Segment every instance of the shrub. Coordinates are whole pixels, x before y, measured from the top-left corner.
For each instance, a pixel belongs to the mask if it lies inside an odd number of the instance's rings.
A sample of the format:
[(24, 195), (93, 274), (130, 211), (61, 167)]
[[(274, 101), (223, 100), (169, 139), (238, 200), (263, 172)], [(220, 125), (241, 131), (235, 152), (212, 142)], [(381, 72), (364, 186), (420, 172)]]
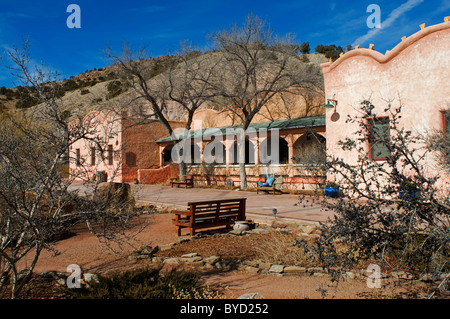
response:
[(202, 298), (206, 296), (219, 296), (216, 294), (211, 294), (208, 288), (199, 286), (198, 283), (200, 277), (196, 272), (183, 270), (178, 270), (174, 269), (165, 273), (161, 273), (161, 268), (145, 268), (127, 271), (121, 273), (116, 272), (109, 276), (98, 276), (98, 281), (90, 283), (90, 286), (86, 288), (74, 289), (72, 293), (75, 298), (86, 299), (165, 299), (188, 298)]
[(275, 264), (293, 265), (300, 266), (310, 266), (316, 259), (310, 252), (296, 242), (296, 244), (293, 244), (293, 239), (291, 235), (280, 235), (272, 234), (269, 237), (265, 238), (261, 241), (261, 245), (257, 245), (254, 249), (257, 257), (264, 262)]
[(121, 81), (115, 80), (108, 83), (107, 86), (108, 93), (106, 98), (107, 100), (115, 97), (119, 95), (124, 92), (123, 83), (122, 85)]

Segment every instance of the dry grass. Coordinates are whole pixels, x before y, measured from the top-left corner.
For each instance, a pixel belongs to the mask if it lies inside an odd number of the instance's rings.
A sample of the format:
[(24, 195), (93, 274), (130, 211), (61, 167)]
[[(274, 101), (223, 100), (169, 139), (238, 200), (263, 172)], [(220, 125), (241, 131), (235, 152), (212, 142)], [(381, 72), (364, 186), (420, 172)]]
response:
[(287, 235), (276, 233), (271, 233), (270, 235), (264, 238), (254, 247), (255, 253), (257, 258), (266, 263), (281, 264), (288, 266), (311, 266), (314, 260), (310, 253), (306, 253), (303, 248), (295, 246), (295, 239), (293, 235)]

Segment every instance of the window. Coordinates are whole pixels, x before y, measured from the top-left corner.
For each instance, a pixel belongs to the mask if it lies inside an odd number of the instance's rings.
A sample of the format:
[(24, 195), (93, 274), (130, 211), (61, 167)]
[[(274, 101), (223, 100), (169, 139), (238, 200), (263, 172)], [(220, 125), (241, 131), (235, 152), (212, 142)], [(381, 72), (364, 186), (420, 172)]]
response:
[(450, 110), (445, 110), (447, 111), (441, 111), (442, 115), (443, 130), (445, 134), (450, 132)]
[(125, 155), (125, 164), (130, 167), (135, 167), (137, 162), (137, 158), (135, 153), (131, 152), (126, 152)]
[(96, 149), (95, 147), (91, 147), (90, 150), (91, 161), (91, 165), (95, 165)]
[(386, 160), (389, 155), (390, 157), (390, 152), (388, 143), (390, 134), (390, 122), (388, 117), (384, 117), (382, 118), (374, 118), (370, 120), (369, 125), (369, 155), (370, 159), (375, 160)]
[(277, 136), (270, 136), (264, 140), (260, 145), (259, 151), (260, 159), (261, 164), (288, 164), (289, 160), (289, 148), (288, 144), (285, 139), (281, 138)]
[(107, 149), (108, 153), (107, 158), (108, 161), (108, 165), (113, 165), (113, 147), (112, 145), (108, 145)]
[[(244, 153), (245, 163), (246, 165), (251, 164), (255, 164), (254, 146), (252, 142), (247, 139), (245, 139), (245, 148)], [(236, 140), (231, 147), (232, 164), (239, 164), (240, 155), (239, 152), (238, 141)]]
[(79, 147), (77, 150), (76, 148), (76, 165), (79, 166), (81, 165), (81, 155)]

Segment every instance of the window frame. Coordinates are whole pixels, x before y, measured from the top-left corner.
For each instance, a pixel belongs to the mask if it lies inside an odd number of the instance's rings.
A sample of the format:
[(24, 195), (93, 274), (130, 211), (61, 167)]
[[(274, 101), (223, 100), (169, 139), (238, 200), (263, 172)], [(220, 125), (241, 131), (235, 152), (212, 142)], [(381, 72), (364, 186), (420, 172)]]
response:
[(75, 152), (76, 154), (76, 166), (80, 166), (82, 165), (81, 160), (81, 150), (80, 148), (76, 148)]
[(96, 148), (94, 147), (90, 147), (90, 164), (91, 166), (95, 166), (96, 164)]
[(447, 123), (447, 116), (450, 116), (450, 110), (441, 110), (441, 115), (443, 131), (444, 134), (449, 132), (448, 131), (448, 130), (450, 127), (449, 125), (450, 123)]
[(113, 149), (113, 145), (111, 144), (110, 143), (107, 147), (107, 151), (108, 153), (106, 158), (107, 160), (107, 165), (113, 165), (113, 153), (114, 153)]
[(390, 122), (391, 120), (389, 116), (375, 116), (367, 118), (367, 124), (368, 130), (367, 135), (368, 133), (368, 140), (367, 138), (368, 144), (368, 151), (369, 159), (372, 161), (386, 161), (388, 157), (374, 157), (373, 154), (373, 145), (377, 142), (373, 142), (377, 140), (376, 139), (372, 139), (371, 136), (373, 127), (372, 123), (378, 120), (388, 120), (388, 137), (390, 140)]

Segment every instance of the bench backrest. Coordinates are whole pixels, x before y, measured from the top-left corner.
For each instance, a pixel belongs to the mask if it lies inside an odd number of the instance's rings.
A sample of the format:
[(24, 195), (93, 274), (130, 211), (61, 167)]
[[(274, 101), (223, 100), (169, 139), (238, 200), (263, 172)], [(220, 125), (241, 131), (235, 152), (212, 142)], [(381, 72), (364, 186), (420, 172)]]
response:
[(188, 203), (189, 209), (192, 214), (194, 221), (216, 220), (216, 221), (222, 218), (231, 218), (237, 220), (245, 220), (245, 210), (246, 198), (239, 198), (235, 199), (216, 200), (210, 201), (190, 202)]
[(274, 182), (274, 188), (276, 189), (280, 189), (283, 182), (283, 178), (282, 176), (278, 176)]

